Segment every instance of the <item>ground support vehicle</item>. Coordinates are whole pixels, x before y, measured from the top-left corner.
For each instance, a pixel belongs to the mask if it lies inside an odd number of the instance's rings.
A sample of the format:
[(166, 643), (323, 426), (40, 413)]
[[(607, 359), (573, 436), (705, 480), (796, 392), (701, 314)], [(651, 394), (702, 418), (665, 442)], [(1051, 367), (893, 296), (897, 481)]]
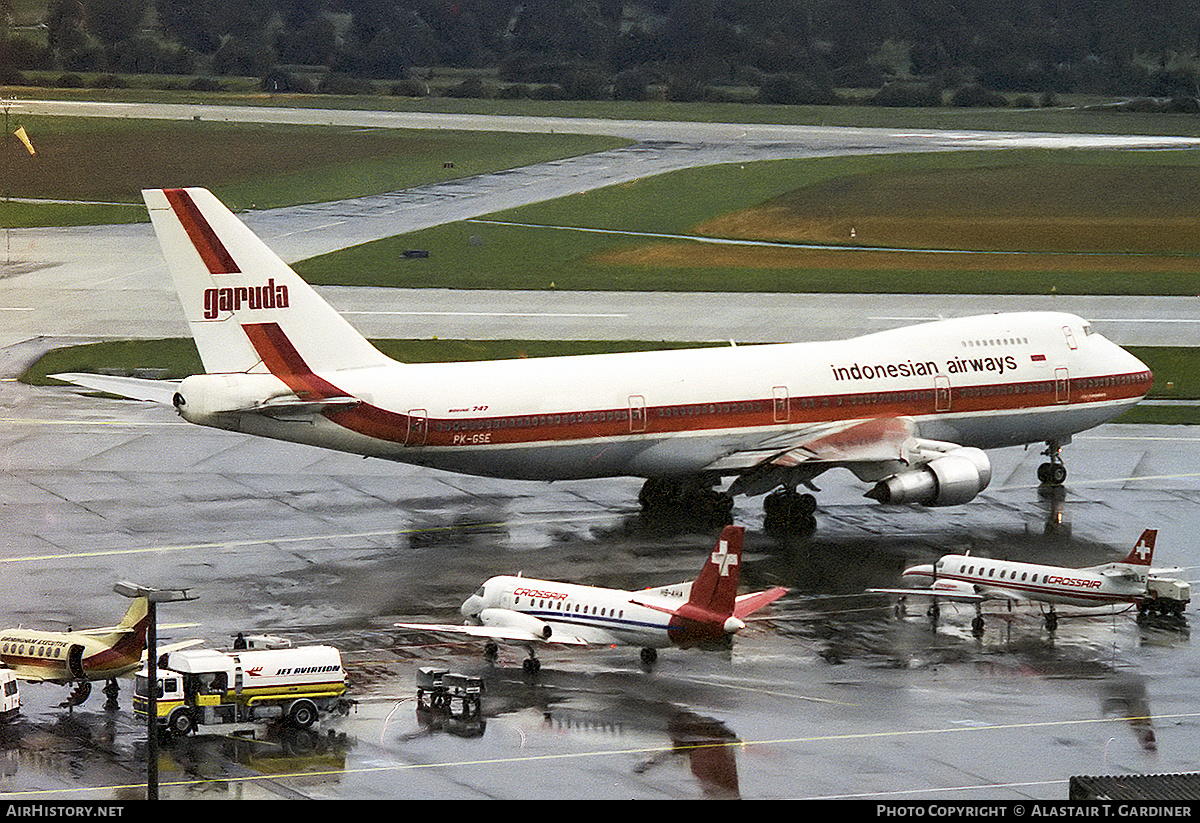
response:
[[(186, 735), (201, 727), (233, 724), (284, 723), (300, 729), (312, 726), (323, 713), (347, 713), (353, 701), (345, 697), (348, 685), (338, 649), (328, 646), (309, 646), (293, 648), (225, 651), (209, 650), (182, 650), (164, 654), (156, 675), (156, 713), (160, 728), (168, 734)], [(143, 719), (148, 715), (148, 674), (145, 668), (136, 675), (133, 713)]]
[[(422, 667), (418, 670), (417, 681), (417, 693), (418, 709), (427, 711), (440, 713), (463, 720), (472, 720), (480, 717), (482, 695), (484, 688), (482, 678), (455, 673), (431, 667)], [(454, 711), (457, 704), (458, 712)]]
[(1147, 589), (1145, 597), (1138, 604), (1139, 616), (1152, 617), (1156, 616), (1182, 618), (1184, 611), (1190, 602), (1190, 585), (1186, 582), (1170, 578), (1152, 576), (1147, 578)]
[(20, 708), (20, 697), (17, 676), (10, 670), (0, 668), (0, 722), (8, 721), (15, 718)]

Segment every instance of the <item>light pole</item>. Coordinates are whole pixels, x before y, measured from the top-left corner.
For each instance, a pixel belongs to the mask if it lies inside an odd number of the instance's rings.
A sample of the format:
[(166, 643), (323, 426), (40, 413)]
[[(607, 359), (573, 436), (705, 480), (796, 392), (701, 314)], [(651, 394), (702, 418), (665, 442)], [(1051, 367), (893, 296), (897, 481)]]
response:
[(157, 698), (156, 686), (157, 676), (157, 636), (156, 621), (157, 603), (188, 601), (198, 599), (188, 594), (187, 589), (155, 589), (124, 581), (114, 584), (114, 592), (133, 599), (145, 597), (147, 601), (147, 632), (146, 636), (147, 656), (147, 730), (148, 734), (147, 757), (147, 800), (158, 800), (158, 749)]

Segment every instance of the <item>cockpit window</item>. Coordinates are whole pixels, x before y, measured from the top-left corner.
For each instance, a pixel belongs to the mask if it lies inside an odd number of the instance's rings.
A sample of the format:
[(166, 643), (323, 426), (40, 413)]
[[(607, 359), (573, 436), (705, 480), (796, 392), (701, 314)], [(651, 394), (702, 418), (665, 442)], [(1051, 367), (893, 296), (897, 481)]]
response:
[(1093, 334), (1093, 330), (1090, 324), (1084, 324), (1083, 329), (1085, 336), (1089, 336)]
[(484, 597), (485, 591), (484, 585), (480, 587), (475, 594), (476, 596), (481, 598)]

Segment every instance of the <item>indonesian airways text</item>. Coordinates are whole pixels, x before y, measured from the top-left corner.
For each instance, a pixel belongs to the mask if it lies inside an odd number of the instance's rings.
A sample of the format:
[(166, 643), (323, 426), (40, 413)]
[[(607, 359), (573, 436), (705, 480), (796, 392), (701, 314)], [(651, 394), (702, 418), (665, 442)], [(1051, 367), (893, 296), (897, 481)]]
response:
[(936, 375), (944, 373), (955, 374), (978, 372), (988, 372), (1000, 374), (1017, 369), (1017, 359), (1012, 356), (997, 357), (965, 358), (952, 358), (947, 361), (943, 372), (936, 361), (915, 361), (911, 360), (884, 364), (864, 365), (857, 363), (847, 366), (829, 365), (836, 381), (840, 381)]

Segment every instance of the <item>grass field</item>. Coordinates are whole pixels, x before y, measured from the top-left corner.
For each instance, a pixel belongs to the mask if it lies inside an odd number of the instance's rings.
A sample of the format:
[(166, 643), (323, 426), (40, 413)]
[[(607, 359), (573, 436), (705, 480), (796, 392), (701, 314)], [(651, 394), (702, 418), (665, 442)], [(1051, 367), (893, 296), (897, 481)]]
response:
[(4, 226), (95, 224), (147, 219), (140, 195), (141, 188), (188, 186), (210, 187), (234, 210), (326, 201), (379, 193), (604, 150), (628, 142), (609, 138), (569, 135), (245, 125), (210, 122), (80, 118), (38, 118), (25, 126), (38, 152), (32, 157), (11, 138), (5, 144), (0, 190), (4, 198), (31, 198), (55, 201), (86, 201), (82, 204), (30, 204), (0, 200)]
[[(1192, 209), (1200, 181), (1200, 158), (1190, 152), (1015, 151), (938, 153), (780, 161), (689, 170), (491, 215), (492, 222), (456, 223), (383, 240), (302, 262), (296, 269), (311, 282), (325, 284), (479, 288), (770, 292), (1200, 294), (1200, 233)], [(605, 230), (752, 241), (758, 245), (713, 245), (690, 239), (633, 238)], [(407, 247), (429, 250), (428, 259), (406, 261), (399, 256)], [(795, 248), (785, 244), (815, 244), (817, 248)]]

